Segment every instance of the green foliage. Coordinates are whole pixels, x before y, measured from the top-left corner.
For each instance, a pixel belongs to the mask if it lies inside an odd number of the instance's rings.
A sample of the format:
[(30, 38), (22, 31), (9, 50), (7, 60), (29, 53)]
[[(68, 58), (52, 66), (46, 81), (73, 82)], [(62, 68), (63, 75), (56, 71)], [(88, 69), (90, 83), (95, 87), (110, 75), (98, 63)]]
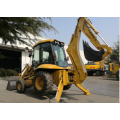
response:
[(17, 74), (17, 72), (11, 69), (6, 70), (8, 71), (10, 76), (15, 76), (13, 75)]
[[(35, 17), (0, 17), (0, 38), (4, 39), (3, 40), (3, 43), (7, 44), (7, 42), (10, 42), (11, 46), (12, 44), (16, 44), (16, 40), (18, 40), (20, 42), (29, 46), (31, 46), (31, 41), (34, 41), (35, 43), (35, 40), (31, 39), (30, 34), (31, 34), (36, 37), (37, 36), (42, 36), (39, 34), (43, 32), (45, 34), (44, 30), (53, 31), (56, 33), (57, 32), (58, 32), (55, 28), (44, 21), (47, 18)], [(50, 16), (49, 18), (48, 16), (47, 19), (51, 20)], [(27, 42), (28, 41), (30, 42)]]
[(16, 74), (17, 74), (17, 72), (13, 70), (9, 69), (0, 68), (0, 77), (13, 76)]
[(3, 77), (7, 76), (7, 73), (5, 69), (4, 68), (0, 68), (0, 77)]
[(0, 51), (0, 59), (4, 59), (5, 57)]
[(112, 48), (112, 54), (109, 55), (109, 58), (111, 59), (107, 60), (107, 64), (112, 63), (120, 64), (119, 59), (119, 40), (116, 42), (114, 42), (114, 46)]
[(0, 51), (0, 59), (13, 59), (15, 58), (4, 56)]

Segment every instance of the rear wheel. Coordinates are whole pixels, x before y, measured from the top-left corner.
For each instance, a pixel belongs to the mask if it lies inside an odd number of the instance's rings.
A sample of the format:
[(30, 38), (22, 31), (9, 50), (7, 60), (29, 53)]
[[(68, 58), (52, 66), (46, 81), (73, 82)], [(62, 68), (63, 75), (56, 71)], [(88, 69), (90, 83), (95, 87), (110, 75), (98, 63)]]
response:
[(116, 73), (116, 77), (118, 81), (119, 79), (119, 69)]
[(19, 80), (17, 80), (16, 84), (16, 88), (19, 94), (20, 93), (24, 93), (26, 90), (25, 84), (25, 80), (21, 79)]
[(35, 76), (33, 80), (34, 88), (37, 93), (38, 93), (42, 96), (50, 93), (52, 89), (53, 85), (53, 80), (51, 75), (49, 75), (51, 74), (45, 71), (38, 71)]

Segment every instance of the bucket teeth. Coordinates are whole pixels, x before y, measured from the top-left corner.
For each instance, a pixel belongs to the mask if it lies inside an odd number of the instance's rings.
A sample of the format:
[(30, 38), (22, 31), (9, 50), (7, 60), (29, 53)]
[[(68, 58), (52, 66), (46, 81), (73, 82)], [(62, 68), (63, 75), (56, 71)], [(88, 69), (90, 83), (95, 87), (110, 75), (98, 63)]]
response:
[(104, 49), (100, 50), (101, 51), (96, 51), (92, 49), (86, 41), (83, 41), (83, 45), (85, 58), (89, 61), (101, 61), (102, 60), (102, 56), (104, 53)]

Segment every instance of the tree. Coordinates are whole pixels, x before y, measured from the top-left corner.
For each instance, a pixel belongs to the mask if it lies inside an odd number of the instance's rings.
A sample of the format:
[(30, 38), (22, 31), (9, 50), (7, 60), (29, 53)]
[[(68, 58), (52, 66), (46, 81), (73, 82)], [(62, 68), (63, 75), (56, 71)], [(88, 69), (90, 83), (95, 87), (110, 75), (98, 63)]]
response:
[(107, 62), (108, 63), (113, 63), (120, 64), (119, 59), (119, 40), (116, 42), (114, 42), (114, 46), (112, 48), (112, 54), (109, 55), (109, 59), (110, 58)]
[[(42, 17), (44, 18), (38, 17), (0, 17), (0, 38), (2, 38), (4, 44), (7, 44), (7, 42), (10, 42), (11, 46), (12, 44), (16, 44), (16, 40), (18, 40), (20, 42), (29, 46), (31, 46), (31, 41), (35, 42), (35, 39), (31, 39), (30, 34), (31, 34), (36, 37), (37, 36), (42, 36), (39, 34), (43, 32), (45, 34), (44, 30), (53, 31), (56, 33), (58, 32), (54, 27), (50, 25), (46, 22), (44, 21), (46, 18)], [(52, 21), (50, 17), (47, 17), (47, 19), (48, 19)], [(27, 42), (28, 41), (30, 42)]]

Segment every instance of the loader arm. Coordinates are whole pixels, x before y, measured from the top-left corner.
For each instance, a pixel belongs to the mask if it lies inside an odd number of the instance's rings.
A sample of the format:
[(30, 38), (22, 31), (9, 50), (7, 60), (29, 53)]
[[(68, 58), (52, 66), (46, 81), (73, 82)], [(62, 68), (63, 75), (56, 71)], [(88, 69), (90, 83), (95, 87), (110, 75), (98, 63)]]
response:
[[(84, 65), (79, 52), (79, 45), (81, 33), (81, 31), (87, 36), (92, 44), (100, 51), (101, 51), (102, 55), (102, 58), (100, 59), (104, 59), (107, 56), (112, 53), (112, 48), (107, 45), (108, 44), (104, 45), (101, 45), (96, 36), (94, 35), (99, 33), (93, 26), (86, 17), (82, 17), (78, 19), (78, 23), (75, 30), (74, 34), (73, 34), (70, 42), (68, 47), (66, 51), (68, 52), (70, 58), (74, 69), (75, 69), (75, 73), (74, 73), (76, 77), (76, 83), (81, 83), (85, 80), (87, 76), (87, 72)], [(93, 32), (94, 30), (94, 34)]]

